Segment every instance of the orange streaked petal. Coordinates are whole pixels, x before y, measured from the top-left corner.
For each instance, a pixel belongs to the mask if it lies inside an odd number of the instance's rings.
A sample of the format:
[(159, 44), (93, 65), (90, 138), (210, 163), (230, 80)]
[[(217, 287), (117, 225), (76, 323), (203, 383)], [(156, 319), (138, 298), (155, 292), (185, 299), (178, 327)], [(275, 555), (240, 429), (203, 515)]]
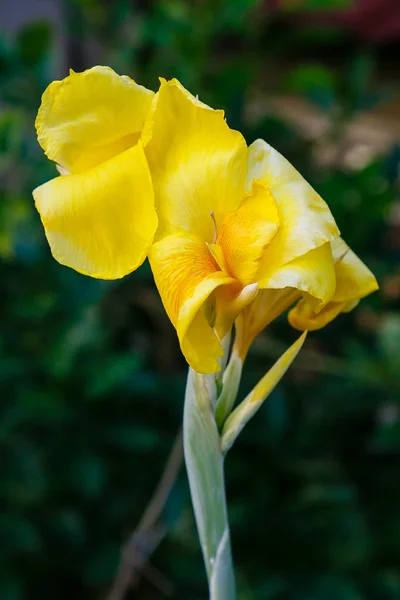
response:
[(235, 322), (235, 336), (234, 349), (243, 361), (255, 337), (269, 324), (285, 311), (291, 305), (299, 299), (300, 295), (299, 290), (288, 287), (281, 290), (267, 289), (260, 290), (257, 296), (238, 316)]
[(243, 288), (239, 282), (235, 282), (234, 284), (223, 286), (217, 289), (215, 293), (215, 315), (214, 328), (217, 333), (219, 338), (222, 340), (231, 329), (236, 319), (241, 312), (256, 298), (259, 291), (257, 283), (249, 284)]
[(167, 313), (177, 332), (183, 354), (194, 370), (201, 373), (212, 373), (220, 370), (218, 360), (222, 355), (222, 348), (219, 340), (206, 318), (203, 308), (207, 300), (214, 290), (220, 286), (234, 283), (233, 279), (219, 269), (206, 244), (199, 236), (192, 234), (175, 234), (164, 238), (152, 246), (149, 257), (156, 284)]
[(279, 221), (277, 206), (271, 193), (266, 187), (255, 180), (250, 191), (246, 196), (238, 209), (227, 214), (222, 223), (217, 239), (217, 244), (222, 248), (229, 272), (245, 286), (255, 282), (262, 257), (266, 248), (278, 231)]

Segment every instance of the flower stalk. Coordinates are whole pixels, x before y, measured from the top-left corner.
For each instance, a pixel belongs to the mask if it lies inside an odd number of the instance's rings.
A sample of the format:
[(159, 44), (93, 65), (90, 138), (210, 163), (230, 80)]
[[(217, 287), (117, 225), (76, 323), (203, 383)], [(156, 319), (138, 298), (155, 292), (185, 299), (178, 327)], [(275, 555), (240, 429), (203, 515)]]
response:
[(243, 362), (239, 355), (234, 351), (233, 351), (222, 378), (222, 386), (221, 393), (216, 401), (215, 418), (218, 427), (221, 429), (226, 419), (230, 413), (236, 400), (242, 375)]
[(184, 453), (195, 517), (209, 584), (210, 600), (235, 600), (236, 596), (233, 564), (232, 560), (224, 475), (224, 457), (246, 424), (258, 410), (278, 383), (301, 349), (306, 336), (305, 331), (277, 361), (240, 404), (233, 410), (239, 387), (243, 362), (233, 350), (222, 379), (222, 391), (218, 399), (217, 394), (216, 376), (210, 375), (202, 375), (189, 368), (186, 391), (184, 415)]
[(189, 368), (185, 398), (184, 419), (184, 453), (195, 517), (209, 584), (210, 600), (235, 600), (236, 596), (226, 499), (223, 463), (224, 459), (221, 449), (221, 440), (214, 416), (214, 407), (216, 400), (215, 377), (201, 375)]

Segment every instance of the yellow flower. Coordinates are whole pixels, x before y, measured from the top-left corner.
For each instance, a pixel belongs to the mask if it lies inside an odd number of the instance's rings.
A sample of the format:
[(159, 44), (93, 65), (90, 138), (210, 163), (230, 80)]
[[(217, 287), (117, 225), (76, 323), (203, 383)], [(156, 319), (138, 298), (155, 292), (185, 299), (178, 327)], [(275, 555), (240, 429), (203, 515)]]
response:
[(138, 85), (129, 77), (117, 75), (111, 68), (98, 66), (81, 73), (72, 72), (64, 80), (51, 83), (44, 93), (36, 121), (39, 142), (49, 159), (55, 162), (61, 175), (34, 190), (33, 195), (54, 257), (61, 263), (93, 277), (111, 279), (122, 277), (139, 266), (145, 259), (157, 226), (157, 222), (151, 178), (141, 139), (142, 130), (155, 93)]
[(290, 312), (288, 316), (290, 324), (298, 330), (316, 330), (322, 328), (342, 312), (349, 312), (359, 303), (360, 299), (377, 290), (378, 286), (376, 279), (372, 273), (340, 237), (332, 243), (332, 252), (335, 263), (336, 279), (336, 288), (332, 299), (320, 311), (308, 297), (303, 297)]
[(335, 291), (335, 274), (329, 243), (340, 235), (328, 207), (319, 196), (281, 155), (260, 139), (248, 149), (242, 135), (228, 128), (222, 111), (214, 111), (189, 94), (176, 80), (163, 82), (152, 107), (153, 115), (148, 121), (151, 138), (146, 146), (146, 153), (152, 175), (159, 226), (149, 257), (155, 280), (168, 315), (176, 328), (183, 353), (193, 369), (201, 373), (212, 373), (220, 370), (218, 360), (223, 354), (221, 343), (237, 316), (257, 295), (287, 289), (307, 292), (322, 302), (327, 302)]

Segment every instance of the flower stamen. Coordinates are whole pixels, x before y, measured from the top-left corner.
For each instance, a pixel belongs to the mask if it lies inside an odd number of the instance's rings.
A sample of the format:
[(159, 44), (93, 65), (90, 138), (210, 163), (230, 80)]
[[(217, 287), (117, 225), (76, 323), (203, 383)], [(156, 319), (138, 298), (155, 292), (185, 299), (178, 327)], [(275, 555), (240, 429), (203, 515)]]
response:
[(217, 231), (217, 225), (214, 213), (213, 211), (210, 211), (210, 215), (212, 219), (214, 227), (214, 231), (213, 244), (215, 244), (217, 239), (218, 232)]
[(350, 249), (351, 248), (347, 248), (336, 260), (334, 260), (335, 265), (339, 265), (337, 264), (341, 263), (348, 253)]

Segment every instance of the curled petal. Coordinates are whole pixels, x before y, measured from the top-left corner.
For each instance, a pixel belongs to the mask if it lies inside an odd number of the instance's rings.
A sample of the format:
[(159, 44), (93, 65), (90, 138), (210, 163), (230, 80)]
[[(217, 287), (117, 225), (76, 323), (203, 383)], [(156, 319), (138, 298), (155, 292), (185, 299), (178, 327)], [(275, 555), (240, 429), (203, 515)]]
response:
[(228, 271), (245, 286), (256, 281), (260, 264), (266, 248), (278, 231), (279, 225), (279, 219), (275, 201), (268, 188), (254, 180), (250, 193), (245, 196), (239, 208), (235, 211), (228, 213), (223, 221), (218, 235), (217, 244), (221, 246), (226, 260)]
[(319, 311), (309, 297), (304, 297), (289, 313), (288, 317), (291, 325), (300, 330), (316, 330), (322, 328), (343, 312), (350, 312), (358, 304), (360, 299), (378, 289), (378, 285), (376, 279), (372, 273), (340, 237), (332, 243), (332, 253), (335, 261), (336, 287), (331, 301)]
[(247, 177), (246, 186), (249, 191), (254, 178), (268, 187), (277, 203), (280, 223), (279, 231), (266, 250), (261, 266), (259, 282), (261, 287), (269, 287), (269, 281), (273, 272), (279, 267), (336, 238), (339, 234), (337, 226), (327, 205), (318, 194), (283, 156), (262, 140), (256, 140), (249, 148)]
[(72, 173), (80, 173), (104, 161), (136, 144), (140, 136), (154, 93), (137, 84), (127, 76), (120, 76), (108, 67), (97, 66), (80, 73), (71, 72), (64, 80), (52, 82), (44, 92), (36, 120), (36, 126), (39, 142), (48, 157)]
[(36, 205), (41, 217), (53, 256), (62, 264), (66, 265), (84, 274), (103, 279), (114, 279), (122, 277), (137, 268), (145, 259), (157, 226), (157, 221), (150, 175), (142, 146), (139, 144), (104, 163), (82, 174), (73, 174), (60, 176), (38, 187), (33, 193)]
[(204, 305), (211, 294), (220, 286), (234, 284), (234, 280), (219, 269), (206, 244), (200, 237), (193, 234), (175, 234), (164, 238), (152, 246), (149, 257), (156, 284), (167, 313), (177, 332), (182, 351), (187, 361), (194, 370), (200, 373), (213, 373), (221, 370), (217, 360), (223, 355), (220, 341), (210, 324), (211, 319), (207, 319)]
[(252, 303), (259, 293), (258, 284), (256, 283), (250, 284), (242, 288), (242, 287), (237, 281), (236, 283), (218, 288), (215, 293), (215, 317), (214, 328), (217, 333), (219, 338), (222, 340), (231, 329), (236, 319), (249, 304)]
[(269, 281), (269, 288), (260, 290), (258, 295), (238, 317), (235, 324), (236, 330), (235, 348), (238, 354), (244, 359), (253, 340), (264, 328), (286, 310), (304, 294), (317, 312), (333, 297), (335, 286), (335, 270), (330, 245), (325, 244), (279, 268), (276, 269)]
[(292, 327), (301, 331), (307, 330), (312, 331), (322, 328), (339, 315), (343, 310), (345, 303), (343, 302), (330, 302), (321, 310), (317, 313), (306, 299), (301, 299), (292, 310), (288, 313), (288, 320)]
[(336, 288), (333, 300), (339, 302), (343, 301), (345, 302), (360, 299), (377, 290), (379, 286), (375, 277), (371, 271), (340, 237), (332, 243), (332, 250), (333, 256), (336, 261), (335, 267), (337, 282)]
[(263, 284), (269, 289), (282, 289), (288, 287), (294, 288), (316, 299), (316, 304), (320, 306), (324, 304), (330, 300), (335, 292), (336, 282), (335, 267), (332, 255), (331, 248), (329, 243), (325, 243), (301, 256), (282, 266), (271, 271), (269, 278)]
[(182, 231), (199, 235), (205, 242), (212, 243), (214, 239), (214, 223), (209, 213), (213, 213), (218, 229), (226, 213), (237, 208), (243, 198), (247, 156), (247, 148), (244, 139), (240, 133), (229, 128), (225, 121), (223, 111), (216, 111), (201, 103), (175, 80), (163, 82), (152, 106), (151, 115), (148, 119), (143, 138), (152, 175), (160, 224), (157, 234), (157, 239)]

